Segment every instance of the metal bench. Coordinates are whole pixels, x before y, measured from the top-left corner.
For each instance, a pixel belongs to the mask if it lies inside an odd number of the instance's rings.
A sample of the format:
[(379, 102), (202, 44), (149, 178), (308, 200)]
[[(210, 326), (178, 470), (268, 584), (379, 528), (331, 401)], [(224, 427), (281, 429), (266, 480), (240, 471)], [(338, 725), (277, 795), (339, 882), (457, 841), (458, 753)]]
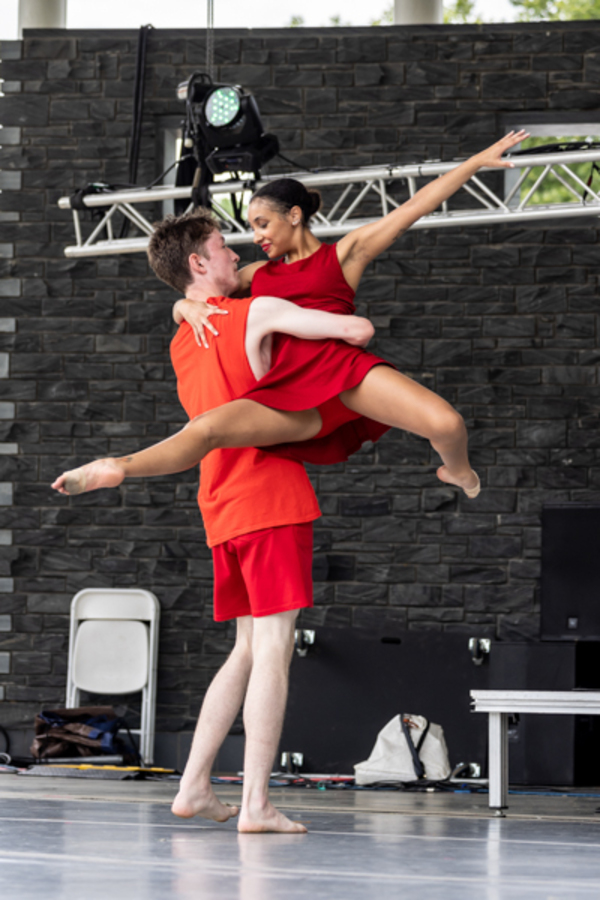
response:
[(507, 690), (471, 690), (472, 711), (488, 713), (489, 757), (489, 808), (495, 810), (497, 815), (503, 815), (502, 811), (508, 807), (508, 716), (512, 714), (539, 713), (543, 714), (592, 715), (600, 715), (600, 691), (529, 691)]

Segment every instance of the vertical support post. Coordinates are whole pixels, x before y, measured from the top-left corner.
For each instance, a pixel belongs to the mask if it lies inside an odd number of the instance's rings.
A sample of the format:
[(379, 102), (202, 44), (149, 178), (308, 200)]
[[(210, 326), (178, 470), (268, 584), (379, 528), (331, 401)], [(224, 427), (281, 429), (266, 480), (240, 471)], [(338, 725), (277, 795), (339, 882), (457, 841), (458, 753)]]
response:
[(443, 24), (443, 0), (394, 0), (394, 24), (400, 25)]
[(19, 37), (23, 36), (23, 29), (42, 28), (55, 28), (62, 29), (66, 28), (67, 0), (19, 0), (18, 15), (18, 25)]
[(489, 805), (491, 809), (501, 810), (508, 807), (508, 713), (490, 712), (488, 721), (489, 757)]

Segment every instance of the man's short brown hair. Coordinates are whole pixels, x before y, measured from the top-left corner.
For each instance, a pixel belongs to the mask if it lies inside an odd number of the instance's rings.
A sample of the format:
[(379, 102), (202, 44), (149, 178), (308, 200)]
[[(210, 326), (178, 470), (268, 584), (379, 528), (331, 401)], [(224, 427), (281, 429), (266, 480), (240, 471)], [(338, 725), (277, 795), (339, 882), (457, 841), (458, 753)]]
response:
[(168, 215), (163, 221), (154, 224), (155, 230), (150, 240), (147, 252), (150, 264), (157, 277), (184, 295), (188, 286), (193, 281), (189, 265), (189, 257), (193, 252), (207, 257), (205, 245), (211, 234), (219, 229), (218, 223), (208, 208), (199, 208), (193, 212), (178, 216)]

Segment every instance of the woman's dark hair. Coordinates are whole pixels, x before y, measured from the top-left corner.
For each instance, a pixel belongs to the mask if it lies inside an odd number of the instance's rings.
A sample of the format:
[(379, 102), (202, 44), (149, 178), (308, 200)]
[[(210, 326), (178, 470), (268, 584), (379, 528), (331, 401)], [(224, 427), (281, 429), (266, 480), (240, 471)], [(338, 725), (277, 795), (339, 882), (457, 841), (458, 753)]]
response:
[(297, 206), (302, 210), (303, 224), (308, 224), (311, 216), (318, 211), (321, 205), (321, 196), (318, 191), (308, 189), (300, 182), (291, 178), (280, 178), (265, 184), (254, 193), (250, 202), (259, 199), (265, 200), (278, 212), (284, 215), (288, 213), (292, 207)]

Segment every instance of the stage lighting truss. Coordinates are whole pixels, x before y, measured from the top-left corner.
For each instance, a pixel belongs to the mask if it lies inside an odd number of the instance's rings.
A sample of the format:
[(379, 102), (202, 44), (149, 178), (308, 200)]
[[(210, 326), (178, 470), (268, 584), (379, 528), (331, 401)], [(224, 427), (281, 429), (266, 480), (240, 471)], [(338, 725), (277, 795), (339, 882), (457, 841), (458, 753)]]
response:
[[(463, 226), (473, 227), (575, 217), (600, 215), (600, 196), (573, 168), (579, 163), (600, 163), (600, 144), (590, 149), (532, 153), (514, 156), (513, 184), (507, 192), (503, 188), (505, 170), (480, 170), (439, 210), (419, 220), (412, 229), (449, 228)], [(312, 231), (317, 237), (326, 239), (338, 237), (362, 225), (375, 221), (400, 205), (428, 181), (440, 176), (458, 166), (459, 161), (405, 165), (369, 166), (352, 170), (315, 173), (292, 173), (298, 180), (321, 191), (323, 198), (323, 208), (313, 219)], [(65, 248), (65, 255), (72, 258), (143, 252), (153, 231), (151, 221), (157, 218), (157, 203), (191, 198), (191, 187), (159, 187), (113, 191), (106, 186), (96, 185), (95, 191), (82, 196), (77, 205), (100, 213), (100, 219), (85, 237), (79, 208), (74, 208), (70, 197), (60, 197), (59, 208), (72, 210), (76, 243)], [(209, 188), (214, 213), (220, 220), (229, 245), (237, 246), (252, 243), (252, 231), (232, 216), (229, 196), (234, 192), (240, 200), (255, 188), (279, 176), (273, 176), (254, 182), (228, 180), (214, 183)], [(541, 185), (561, 184), (573, 201), (541, 205), (535, 202), (535, 195)], [(122, 217), (128, 218), (138, 232), (137, 236), (120, 238), (116, 220)], [(534, 183), (522, 196), (522, 184), (533, 171)], [(139, 209), (144, 207), (151, 207), (146, 213)]]

